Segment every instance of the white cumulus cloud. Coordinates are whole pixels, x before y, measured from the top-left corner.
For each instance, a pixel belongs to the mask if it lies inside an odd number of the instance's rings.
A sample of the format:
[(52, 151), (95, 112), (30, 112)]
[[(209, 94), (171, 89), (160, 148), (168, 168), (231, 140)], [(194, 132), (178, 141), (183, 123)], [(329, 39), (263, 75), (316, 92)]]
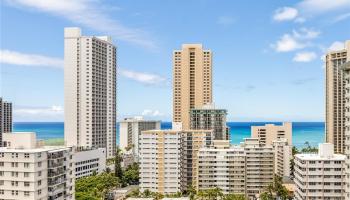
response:
[(158, 110), (145, 109), (144, 111), (143, 109), (142, 116), (145, 116), (156, 117), (162, 116), (165, 115)]
[(56, 105), (54, 105), (50, 107), (23, 107), (15, 108), (14, 111), (14, 119), (17, 121), (63, 121), (64, 115), (64, 110), (62, 106)]
[(301, 52), (297, 53), (293, 59), (293, 61), (298, 62), (309, 62), (315, 60), (317, 57), (316, 53), (312, 52)]
[(297, 7), (300, 9), (305, 13), (312, 14), (316, 14), (328, 12), (340, 9), (345, 9), (350, 8), (350, 0), (304, 0), (297, 4)]
[(159, 84), (166, 83), (166, 78), (156, 74), (142, 72), (138, 72), (130, 70), (124, 69), (120, 69), (120, 73), (122, 76), (138, 82), (148, 85), (155, 85)]
[(148, 37), (146, 32), (136, 28), (132, 28), (124, 25), (118, 21), (113, 19), (107, 15), (108, 10), (101, 0), (6, 0), (7, 4), (15, 7), (35, 10), (51, 14), (52, 15), (62, 17), (72, 22), (101, 32), (105, 34), (113, 36), (116, 40), (121, 40), (149, 48), (156, 48), (156, 45), (154, 41)]
[(30, 54), (14, 51), (4, 49), (0, 49), (0, 63), (15, 65), (30, 66), (37, 66), (48, 67), (59, 68), (63, 68), (63, 60), (59, 58), (52, 57), (35, 54)]
[(275, 12), (273, 18), (276, 21), (287, 21), (294, 20), (298, 15), (298, 10), (292, 7), (281, 7), (283, 8), (278, 8)]
[(334, 42), (329, 46), (327, 50), (330, 51), (334, 51), (343, 50), (345, 48), (344, 43), (345, 42), (336, 41)]

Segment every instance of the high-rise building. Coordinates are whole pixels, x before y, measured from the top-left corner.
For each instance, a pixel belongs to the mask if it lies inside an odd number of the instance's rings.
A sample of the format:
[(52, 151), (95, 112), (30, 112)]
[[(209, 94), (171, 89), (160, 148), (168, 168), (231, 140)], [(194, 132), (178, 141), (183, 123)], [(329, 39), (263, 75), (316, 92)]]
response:
[(203, 148), (199, 150), (198, 157), (198, 180), (197, 189), (207, 189), (217, 187), (223, 190), (224, 193), (236, 193), (245, 194), (246, 197), (253, 198), (267, 187), (267, 185), (273, 182), (274, 172), (274, 154), (273, 147), (261, 144), (257, 138), (248, 138), (239, 146), (230, 146), (229, 141), (213, 141), (213, 145), (208, 148)]
[(345, 147), (345, 101), (346, 103), (345, 94), (345, 83), (344, 78), (343, 71), (341, 67), (345, 62), (350, 61), (350, 41), (347, 41), (343, 50), (331, 51), (327, 53), (325, 60), (326, 78), (326, 131), (326, 142), (334, 144), (334, 149), (336, 153), (344, 153)]
[(205, 104), (212, 102), (212, 54), (210, 50), (203, 50), (202, 44), (183, 44), (181, 50), (175, 50), (173, 53), (173, 127), (178, 128), (186, 129), (186, 130), (190, 129), (190, 109), (202, 107)]
[(198, 152), (200, 148), (207, 147), (212, 143), (213, 133), (211, 130), (150, 130), (148, 131), (142, 131), (140, 138), (140, 187), (142, 191), (148, 189), (153, 192), (159, 192), (165, 194), (171, 194), (187, 190), (189, 186), (196, 184), (198, 168), (197, 165)]
[(345, 95), (345, 148), (344, 152), (346, 156), (346, 162), (345, 160), (346, 168), (345, 166), (346, 174), (346, 187), (345, 185), (346, 193), (346, 200), (350, 200), (350, 122), (350, 72), (350, 61), (349, 61), (342, 65), (343, 73), (344, 73), (345, 89), (344, 88)]
[(7, 199), (45, 200), (52, 199), (65, 200), (75, 199), (74, 192), (75, 194), (74, 161), (73, 155), (74, 151), (72, 147), (50, 147), (42, 146), (37, 142), (35, 133), (27, 132), (20, 133), (3, 133), (3, 147), (0, 147), (0, 199)]
[(103, 36), (99, 37), (91, 36), (82, 36), (80, 28), (65, 28), (64, 33), (64, 74), (65, 112), (65, 143), (70, 146), (77, 146), (78, 148), (106, 148), (106, 157), (111, 158), (115, 154), (116, 146), (116, 72), (117, 68), (116, 63), (116, 48), (112, 42), (111, 37)]
[(273, 143), (272, 145), (274, 149), (274, 154), (275, 162), (274, 160), (275, 167), (274, 165), (275, 174), (281, 177), (286, 177), (286, 178), (290, 177), (291, 173), (291, 168), (292, 150), (292, 146), (289, 145), (286, 138), (281, 138), (281, 139), (273, 141)]
[(274, 143), (272, 142), (282, 138), (286, 138), (289, 145), (292, 145), (292, 123), (288, 122), (286, 122), (281, 125), (267, 124), (263, 126), (252, 126), (251, 129), (251, 137), (254, 138), (259, 138), (259, 139), (262, 144), (271, 145)]
[(299, 154), (295, 155), (295, 162), (294, 181), (296, 186), (295, 195), (295, 199), (300, 200), (323, 199), (336, 199), (343, 200), (346, 198), (345, 191), (345, 155), (338, 154), (334, 154), (334, 149), (333, 144), (328, 143), (324, 143), (319, 145), (319, 154)]
[(139, 139), (142, 131), (151, 130), (157, 130), (161, 129), (161, 123), (160, 121), (150, 120), (145, 120), (141, 117), (135, 117), (133, 118), (126, 118), (122, 121), (120, 122), (119, 129), (120, 129), (119, 134), (120, 139), (119, 141), (120, 147), (123, 151), (124, 150), (128, 148), (131, 148), (133, 153), (134, 158), (137, 162), (139, 155), (139, 143), (140, 143)]
[(0, 98), (0, 147), (2, 143), (2, 133), (12, 132), (12, 103), (4, 101), (3, 101), (1, 97)]
[(229, 130), (226, 124), (226, 122), (227, 110), (223, 109), (216, 109), (214, 105), (215, 104), (207, 104), (199, 108), (197, 108), (191, 109), (190, 114), (190, 128), (193, 130), (213, 130), (214, 132), (214, 139), (217, 140), (229, 140), (229, 134), (228, 132)]

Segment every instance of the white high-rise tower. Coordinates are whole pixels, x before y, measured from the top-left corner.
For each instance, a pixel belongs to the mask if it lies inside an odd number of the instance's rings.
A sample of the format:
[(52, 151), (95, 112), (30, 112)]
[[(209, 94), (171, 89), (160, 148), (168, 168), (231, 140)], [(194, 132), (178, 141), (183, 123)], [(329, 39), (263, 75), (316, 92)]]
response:
[(104, 37), (86, 36), (82, 36), (80, 28), (65, 28), (64, 33), (64, 82), (65, 104), (65, 144), (75, 146), (79, 148), (106, 148), (107, 159), (111, 157), (115, 154), (116, 146), (116, 72), (117, 68), (116, 61), (116, 48), (112, 43), (111, 37), (103, 36)]

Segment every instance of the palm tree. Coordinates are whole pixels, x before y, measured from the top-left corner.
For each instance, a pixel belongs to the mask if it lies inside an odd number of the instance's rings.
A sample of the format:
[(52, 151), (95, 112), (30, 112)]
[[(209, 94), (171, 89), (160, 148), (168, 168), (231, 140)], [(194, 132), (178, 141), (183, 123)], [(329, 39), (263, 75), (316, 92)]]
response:
[(122, 179), (123, 174), (121, 165), (122, 159), (121, 151), (119, 147), (116, 148), (115, 161), (114, 163), (115, 167), (115, 176), (118, 177), (121, 181)]
[(190, 185), (187, 190), (187, 193), (190, 199), (190, 200), (194, 200), (197, 193), (196, 189), (192, 186), (194, 185)]

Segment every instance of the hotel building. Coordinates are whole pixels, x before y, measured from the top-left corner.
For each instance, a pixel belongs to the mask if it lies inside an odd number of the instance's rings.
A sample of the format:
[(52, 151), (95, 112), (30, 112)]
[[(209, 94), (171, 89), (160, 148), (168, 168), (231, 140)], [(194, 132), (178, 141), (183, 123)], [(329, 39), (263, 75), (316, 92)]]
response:
[(106, 155), (109, 159), (114, 156), (116, 149), (116, 72), (117, 68), (116, 63), (116, 47), (113, 45), (111, 37), (103, 36), (99, 37), (93, 36), (82, 36), (80, 28), (64, 28), (64, 66), (65, 120), (65, 143), (69, 146), (75, 146), (79, 149), (106, 148)]
[(3, 133), (3, 147), (0, 147), (0, 198), (3, 199), (30, 200), (46, 200), (51, 199), (64, 200), (75, 199), (74, 194), (75, 190), (74, 167), (73, 151), (72, 147), (52, 147), (42, 146), (37, 143), (35, 133), (25, 132), (21, 133)]
[(343, 72), (344, 74), (345, 88), (344, 92), (345, 94), (345, 148), (344, 152), (346, 156), (346, 162), (345, 160), (346, 166), (345, 168), (346, 172), (346, 187), (345, 185), (346, 193), (346, 200), (350, 200), (350, 61), (349, 61), (342, 65)]
[(151, 130), (147, 131), (142, 131), (140, 142), (140, 185), (141, 191), (148, 190), (165, 194), (173, 194), (181, 191), (185, 191), (190, 185), (194, 185), (196, 183), (197, 173), (197, 155), (200, 148), (210, 145), (213, 136), (213, 132), (208, 130)]
[(0, 98), (0, 147), (2, 144), (2, 133), (5, 133), (12, 132), (12, 103), (4, 101), (3, 101), (1, 97)]
[(293, 158), (292, 155), (292, 146), (290, 146), (285, 138), (281, 138), (281, 139), (273, 141), (273, 143), (272, 145), (274, 149), (274, 154), (275, 162), (274, 160), (275, 165), (274, 169), (276, 174), (281, 177), (290, 177), (291, 173), (291, 159)]
[(274, 143), (272, 142), (280, 139), (283, 138), (287, 139), (288, 144), (292, 146), (292, 123), (288, 122), (285, 122), (281, 125), (267, 124), (263, 126), (252, 126), (251, 129), (251, 137), (254, 138), (258, 138), (262, 144), (271, 145)]
[(197, 189), (207, 189), (215, 187), (222, 189), (225, 194), (230, 193), (236, 193), (245, 194), (249, 199), (253, 199), (258, 194), (264, 190), (273, 180), (274, 174), (274, 151), (272, 146), (268, 146), (261, 144), (257, 138), (248, 138), (239, 146), (230, 146), (229, 141), (214, 141), (212, 146), (208, 148), (203, 148), (199, 150), (198, 157), (198, 180)]
[(326, 54), (325, 62), (326, 78), (326, 138), (326, 142), (334, 144), (335, 153), (344, 153), (345, 149), (345, 111), (346, 113), (345, 104), (346, 101), (345, 96), (345, 83), (344, 78), (343, 71), (341, 67), (344, 63), (350, 61), (350, 41), (347, 41), (343, 50), (331, 51)]
[(295, 195), (295, 199), (300, 200), (323, 199), (337, 199), (342, 200), (346, 198), (345, 189), (346, 185), (345, 174), (345, 155), (338, 154), (334, 154), (334, 149), (333, 144), (328, 143), (324, 143), (319, 145), (319, 154), (299, 154), (295, 155), (295, 163), (294, 180), (296, 187)]
[(212, 103), (212, 54), (210, 50), (204, 50), (201, 44), (183, 44), (181, 50), (175, 50), (173, 53), (173, 128), (178, 129), (183, 129), (187, 130), (190, 129), (190, 111), (194, 108), (199, 108), (208, 103)]
[(126, 118), (120, 122), (120, 132), (119, 130), (120, 139), (119, 143), (122, 150), (126, 150), (126, 148), (131, 148), (134, 156), (134, 158), (137, 162), (139, 155), (139, 143), (140, 143), (139, 139), (142, 131), (151, 130), (160, 130), (161, 128), (161, 123), (160, 121), (150, 120), (145, 120), (141, 117), (135, 117), (133, 118)]
[(197, 108), (191, 109), (190, 114), (190, 128), (193, 130), (213, 130), (214, 132), (214, 139), (217, 140), (229, 140), (229, 136), (228, 127), (226, 126), (226, 122), (227, 110), (223, 109), (216, 109), (214, 105), (215, 104), (207, 104), (199, 108)]

